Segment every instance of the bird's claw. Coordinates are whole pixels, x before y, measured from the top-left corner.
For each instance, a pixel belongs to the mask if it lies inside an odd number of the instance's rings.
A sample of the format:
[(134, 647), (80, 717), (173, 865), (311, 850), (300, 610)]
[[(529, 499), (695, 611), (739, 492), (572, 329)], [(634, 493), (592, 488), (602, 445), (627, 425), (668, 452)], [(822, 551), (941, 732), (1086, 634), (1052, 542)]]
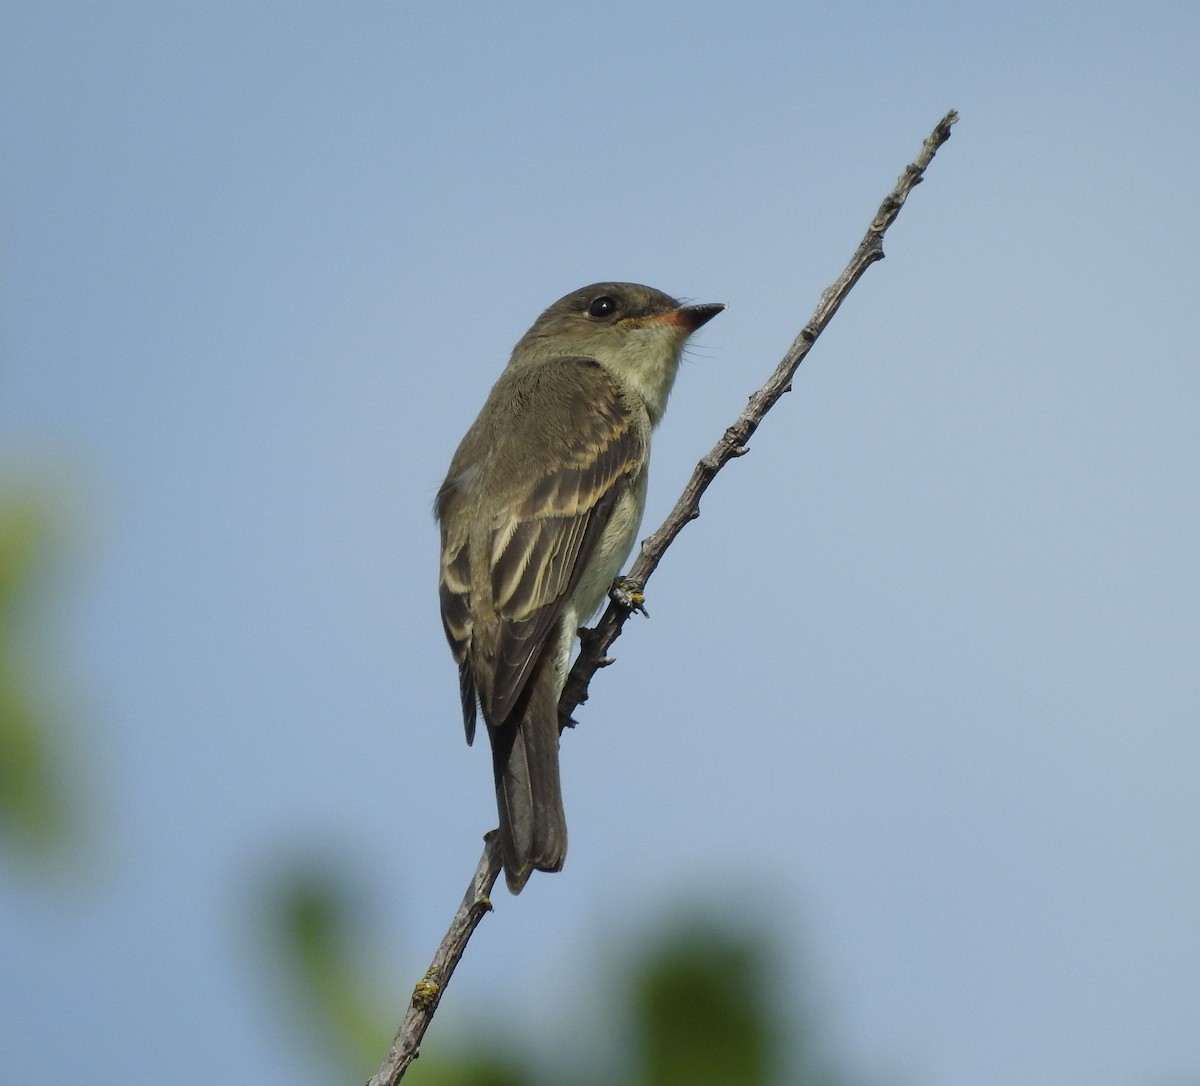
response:
[(639, 613), (646, 617), (650, 616), (644, 605), (644, 585), (635, 579), (626, 577), (618, 577), (613, 581), (608, 594), (610, 599), (619, 606), (631, 613)]

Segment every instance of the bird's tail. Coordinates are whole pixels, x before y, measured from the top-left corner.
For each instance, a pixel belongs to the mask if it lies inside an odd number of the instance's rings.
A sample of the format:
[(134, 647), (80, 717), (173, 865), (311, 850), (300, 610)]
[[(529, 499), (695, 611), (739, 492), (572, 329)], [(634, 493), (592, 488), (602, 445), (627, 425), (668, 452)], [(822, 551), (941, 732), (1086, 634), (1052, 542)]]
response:
[(500, 728), (489, 728), (492, 747), (503, 862), (507, 885), (513, 894), (520, 892), (533, 870), (560, 871), (566, 855), (567, 833), (560, 786), (557, 696), (554, 684), (534, 681), (528, 683), (528, 698), (518, 712)]

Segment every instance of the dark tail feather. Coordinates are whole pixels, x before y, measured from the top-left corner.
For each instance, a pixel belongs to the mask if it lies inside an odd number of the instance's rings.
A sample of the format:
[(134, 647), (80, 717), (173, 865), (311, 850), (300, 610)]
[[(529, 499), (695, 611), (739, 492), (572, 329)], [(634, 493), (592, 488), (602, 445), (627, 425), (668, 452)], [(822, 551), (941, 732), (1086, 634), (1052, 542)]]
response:
[(500, 728), (488, 728), (492, 745), (503, 862), (508, 886), (513, 894), (520, 892), (533, 870), (558, 871), (563, 866), (567, 844), (567, 832), (561, 794), (558, 757), (559, 739), (557, 703), (553, 684), (535, 681), (529, 683), (529, 698), (511, 720)]

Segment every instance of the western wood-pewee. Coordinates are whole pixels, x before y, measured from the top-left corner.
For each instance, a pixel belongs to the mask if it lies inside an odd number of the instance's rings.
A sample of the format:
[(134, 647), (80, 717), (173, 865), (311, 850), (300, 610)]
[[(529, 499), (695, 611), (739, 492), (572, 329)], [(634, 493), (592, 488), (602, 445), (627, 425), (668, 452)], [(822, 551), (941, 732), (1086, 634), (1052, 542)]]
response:
[(596, 611), (629, 553), (644, 511), (651, 429), (661, 420), (687, 337), (726, 307), (720, 304), (684, 305), (652, 287), (624, 283), (600, 283), (572, 292), (549, 307), (517, 344), (507, 366), (457, 450), (435, 503), (441, 534), (440, 598), (443, 623), (458, 669), (467, 742), (473, 741), (478, 703), (491, 740), (504, 867), (509, 890), (519, 893), (533, 869), (559, 871), (565, 858), (567, 835), (560, 788), (558, 706), (577, 629)]

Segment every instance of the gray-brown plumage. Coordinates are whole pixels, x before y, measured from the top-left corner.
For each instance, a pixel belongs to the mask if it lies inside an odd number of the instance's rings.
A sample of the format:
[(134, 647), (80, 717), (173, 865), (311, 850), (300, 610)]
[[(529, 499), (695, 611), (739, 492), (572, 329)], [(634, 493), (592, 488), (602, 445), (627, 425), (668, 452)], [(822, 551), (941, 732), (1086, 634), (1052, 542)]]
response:
[(544, 312), (522, 339), (454, 457), (435, 504), (441, 531), (441, 608), (444, 627), (459, 669), (462, 704), (468, 742), (474, 738), (477, 704), (484, 717), (492, 747), (504, 866), (509, 890), (519, 893), (533, 869), (559, 870), (568, 843), (558, 772), (558, 706), (577, 629), (598, 607), (632, 547), (644, 506), (651, 430), (661, 418), (686, 338), (725, 307), (718, 305), (684, 306), (661, 292), (636, 284), (602, 283), (568, 294)]

